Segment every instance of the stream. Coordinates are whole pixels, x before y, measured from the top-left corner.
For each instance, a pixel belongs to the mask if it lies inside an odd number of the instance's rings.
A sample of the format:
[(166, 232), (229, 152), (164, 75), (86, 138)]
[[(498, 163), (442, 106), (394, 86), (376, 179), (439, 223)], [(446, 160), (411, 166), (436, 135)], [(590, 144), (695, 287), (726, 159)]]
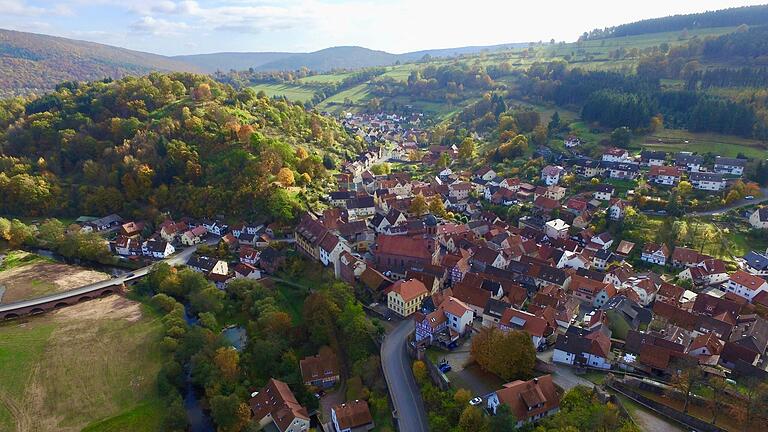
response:
[[(184, 407), (186, 411), (189, 424), (188, 432), (214, 432), (215, 430), (213, 423), (209, 415), (203, 410), (200, 400), (200, 396), (193, 385), (191, 375), (191, 368), (188, 363), (185, 367), (185, 382)], [(187, 305), (185, 305), (184, 312), (184, 316), (187, 323), (191, 326), (198, 326), (198, 319), (189, 313)]]

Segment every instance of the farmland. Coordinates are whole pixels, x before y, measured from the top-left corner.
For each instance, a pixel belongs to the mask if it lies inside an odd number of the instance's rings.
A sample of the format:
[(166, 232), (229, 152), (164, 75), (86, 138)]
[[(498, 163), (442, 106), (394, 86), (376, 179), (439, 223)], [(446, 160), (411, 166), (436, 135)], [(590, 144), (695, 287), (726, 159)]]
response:
[(163, 324), (139, 304), (117, 296), (113, 296), (80, 304), (23, 322), (12, 322), (0, 326), (0, 374), (0, 430), (33, 431), (43, 430), (78, 431), (95, 422), (89, 431), (142, 431), (159, 430), (162, 411), (156, 392), (156, 377), (161, 361), (160, 342)]
[(0, 303), (9, 303), (38, 297), (75, 288), (81, 286), (101, 281), (109, 278), (108, 274), (100, 272), (66, 264), (54, 262), (40, 256), (21, 251), (13, 251), (8, 253), (4, 263), (0, 268), (0, 287), (4, 288), (4, 292), (0, 298)]

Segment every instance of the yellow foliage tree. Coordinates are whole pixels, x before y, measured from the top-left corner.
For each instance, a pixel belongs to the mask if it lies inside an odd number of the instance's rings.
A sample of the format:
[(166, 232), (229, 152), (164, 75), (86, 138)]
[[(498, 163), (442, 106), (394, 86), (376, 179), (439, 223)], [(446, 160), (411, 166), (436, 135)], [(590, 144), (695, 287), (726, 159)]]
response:
[(286, 188), (293, 185), (295, 181), (293, 171), (286, 167), (282, 167), (279, 171), (277, 175), (277, 181)]

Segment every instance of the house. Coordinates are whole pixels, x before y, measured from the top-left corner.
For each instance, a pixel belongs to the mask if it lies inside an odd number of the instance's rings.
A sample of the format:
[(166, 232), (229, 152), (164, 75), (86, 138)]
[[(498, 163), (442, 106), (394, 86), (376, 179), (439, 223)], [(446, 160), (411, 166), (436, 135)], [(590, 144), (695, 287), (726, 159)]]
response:
[(641, 164), (651, 167), (652, 166), (661, 166), (665, 164), (666, 158), (666, 153), (662, 151), (652, 151), (646, 150), (641, 152)]
[(746, 272), (742, 270), (739, 270), (732, 274), (731, 274), (726, 286), (727, 291), (734, 293), (746, 299), (751, 302), (754, 297), (759, 293), (763, 291), (768, 291), (768, 282), (758, 276)]
[(607, 162), (614, 162), (619, 163), (628, 162), (632, 159), (630, 159), (628, 151), (620, 148), (613, 147), (604, 151), (602, 157), (602, 161)]
[(540, 212), (545, 214), (549, 214), (555, 210), (560, 208), (560, 203), (557, 201), (552, 199), (545, 196), (540, 196), (534, 200), (534, 209)]
[(682, 168), (690, 173), (699, 172), (704, 161), (703, 157), (698, 155), (694, 155), (690, 153), (685, 152), (681, 152), (676, 154), (675, 159), (675, 165)]
[(732, 367), (741, 360), (749, 364), (755, 365), (759, 365), (761, 360), (763, 360), (768, 346), (768, 321), (753, 314), (740, 316), (734, 326), (727, 341), (721, 353), (721, 362), (727, 367)]
[(558, 201), (562, 200), (565, 196), (566, 188), (555, 185), (547, 187), (544, 196), (551, 199)]
[(229, 271), (227, 262), (212, 257), (193, 255), (187, 261), (186, 265), (195, 271), (210, 274), (227, 275)]
[(625, 240), (621, 240), (615, 251), (615, 254), (623, 258), (627, 258), (631, 253), (635, 246), (635, 243)]
[[(622, 339), (626, 337), (625, 331), (638, 329), (642, 326), (649, 324), (654, 316), (652, 311), (638, 303), (630, 299), (625, 295), (617, 295), (604, 304), (602, 307), (608, 320), (609, 326), (614, 332), (613, 337)], [(654, 304), (659, 304), (659, 301)]]
[(607, 184), (599, 184), (594, 187), (593, 194), (594, 199), (601, 201), (608, 201), (612, 198), (615, 191), (615, 187), (611, 185)]
[(641, 260), (653, 264), (660, 265), (664, 266), (670, 254), (669, 249), (666, 244), (648, 243), (644, 247), (641, 256)]
[(546, 344), (546, 337), (552, 334), (553, 330), (548, 324), (546, 319), (524, 311), (513, 308), (509, 308), (504, 311), (499, 322), (499, 328), (503, 331), (517, 330), (518, 331), (524, 331), (531, 336), (534, 348), (538, 349)]
[(730, 175), (737, 176), (742, 176), (747, 163), (746, 159), (722, 157), (716, 155), (713, 172), (717, 173)]
[(111, 214), (101, 218), (96, 219), (86, 222), (82, 226), (81, 231), (86, 232), (96, 232), (109, 230), (114, 228), (118, 226), (122, 223), (123, 219), (119, 215), (115, 214)]
[(671, 262), (674, 267), (696, 267), (698, 264), (707, 259), (711, 259), (712, 257), (704, 255), (693, 249), (680, 246), (674, 248)]
[(242, 263), (242, 262), (235, 265), (234, 270), (234, 277), (237, 279), (248, 279), (257, 280), (261, 279), (261, 271), (257, 268), (250, 264)]
[(387, 303), (388, 309), (404, 317), (408, 317), (417, 311), (422, 301), (429, 293), (424, 285), (421, 281), (414, 279), (408, 280), (401, 280), (394, 283), (389, 289), (387, 296)]
[(329, 230), (318, 220), (309, 214), (305, 214), (295, 229), (295, 237), (297, 249), (314, 260), (320, 260), (320, 244), (324, 239), (326, 235), (329, 235)]
[(161, 225), (160, 230), (160, 234), (163, 239), (169, 243), (173, 243), (177, 238), (180, 235), (187, 230), (186, 224), (182, 222), (177, 223), (171, 220), (165, 220)]
[(498, 407), (502, 403), (508, 406), (517, 422), (516, 427), (520, 429), (525, 423), (535, 422), (547, 416), (555, 414), (559, 409), (560, 399), (554, 385), (551, 375), (544, 375), (526, 382), (519, 380), (505, 384), (503, 388), (491, 394), (487, 399), (487, 409), (495, 414)]
[(477, 266), (482, 270), (484, 270), (488, 267), (494, 267), (502, 269), (508, 265), (508, 261), (505, 259), (504, 254), (497, 250), (492, 249), (489, 247), (479, 247), (470, 258), (470, 264)]
[(403, 278), (408, 269), (436, 263), (439, 250), (436, 246), (434, 239), (418, 237), (410, 237), (394, 235), (379, 235), (373, 248), (372, 253), (374, 257), (373, 262), (376, 268), (386, 274), (396, 278)]
[(489, 298), (483, 311), (482, 316), (482, 325), (485, 327), (497, 326), (505, 310), (513, 307), (513, 304), (500, 300)]
[(571, 292), (573, 296), (581, 300), (589, 303), (594, 307), (600, 307), (606, 303), (609, 299), (616, 295), (616, 288), (612, 283), (594, 280), (577, 274), (571, 276), (568, 288)]
[(596, 177), (601, 175), (605, 172), (605, 168), (601, 162), (592, 159), (582, 158), (573, 162), (573, 167), (578, 175), (582, 177), (591, 178)]
[(570, 226), (560, 219), (555, 219), (550, 221), (545, 224), (545, 234), (551, 239), (566, 239), (568, 236), (568, 231)]
[(213, 220), (204, 220), (201, 225), (206, 228), (207, 232), (211, 233), (215, 235), (220, 236), (224, 235), (228, 231), (228, 226), (219, 221)]
[(319, 258), (321, 263), (325, 266), (334, 265), (338, 260), (341, 253), (345, 251), (350, 252), (351, 250), (347, 242), (343, 239), (329, 232), (323, 239), (319, 245)]
[(141, 222), (136, 222), (133, 221), (122, 224), (120, 227), (119, 234), (131, 238), (140, 238), (143, 230), (144, 230), (145, 224)]
[(761, 253), (759, 252), (751, 251), (743, 257), (744, 265), (744, 270), (750, 273), (764, 278), (768, 276), (768, 254)]
[(142, 248), (139, 239), (135, 238), (126, 237), (121, 235), (116, 238), (114, 242), (114, 250), (118, 255), (123, 256), (135, 256), (142, 255)]
[(639, 168), (637, 164), (631, 163), (605, 162), (601, 164), (605, 167), (608, 178), (618, 179), (635, 180), (639, 174)]
[(459, 182), (449, 185), (449, 196), (454, 198), (460, 201), (462, 200), (466, 200), (469, 196), (470, 191), (473, 189), (469, 183), (465, 182)]
[(726, 183), (722, 174), (698, 172), (689, 172), (689, 179), (694, 189), (709, 191), (721, 191), (725, 189)]
[(481, 179), (485, 181), (489, 181), (497, 177), (497, 173), (492, 169), (490, 167), (486, 166), (478, 170), (474, 173), (474, 178)]
[(768, 229), (768, 206), (757, 209), (749, 216), (749, 221), (752, 226), (757, 229)]
[(609, 206), (607, 210), (609, 218), (613, 220), (619, 220), (624, 218), (626, 210), (627, 205), (624, 201), (618, 198), (615, 198), (610, 201)]
[(347, 202), (350, 200), (355, 198), (356, 194), (354, 191), (348, 190), (342, 190), (338, 191), (330, 192), (328, 196), (329, 202), (332, 207), (341, 208), (346, 208)]
[(611, 345), (610, 337), (602, 326), (592, 330), (584, 329), (573, 326), (569, 326), (565, 334), (559, 334), (556, 340), (553, 353), (552, 360), (554, 362), (571, 365), (586, 366), (602, 369), (611, 369), (611, 353), (610, 349)]
[(181, 243), (186, 246), (192, 246), (201, 243), (203, 239), (207, 234), (207, 230), (204, 226), (199, 226), (186, 231), (182, 234), (180, 238)]
[(347, 206), (347, 210), (350, 221), (364, 219), (373, 216), (375, 213), (376, 208), (374, 198), (371, 196), (361, 196), (348, 201)]
[(257, 431), (266, 428), (280, 432), (308, 432), (310, 425), (310, 419), (308, 411), (300, 405), (286, 383), (272, 378), (267, 382), (266, 386), (259, 391), (252, 394), (249, 403), (254, 420), (258, 423)]
[(649, 168), (648, 180), (652, 183), (659, 184), (657, 185), (673, 186), (677, 185), (680, 181), (682, 175), (681, 171), (678, 167), (668, 166), (654, 165)]
[(340, 367), (337, 357), (333, 351), (327, 347), (322, 347), (317, 355), (304, 358), (300, 362), (300, 370), (304, 384), (309, 387), (315, 387), (325, 389), (332, 387), (339, 382), (340, 376)]
[(369, 409), (368, 403), (363, 400), (356, 400), (352, 402), (348, 402), (333, 406), (331, 409), (331, 417), (334, 432), (360, 432), (369, 431), (375, 428), (375, 424)]
[(175, 252), (175, 248), (171, 244), (166, 241), (162, 240), (149, 240), (144, 242), (142, 246), (142, 254), (157, 259), (162, 259), (166, 258), (171, 255)]
[(562, 166), (548, 165), (542, 169), (541, 174), (541, 178), (544, 183), (548, 186), (557, 185), (560, 179), (565, 170)]
[(581, 140), (577, 137), (573, 136), (569, 136), (565, 139), (564, 140), (564, 144), (566, 148), (574, 148), (580, 145), (581, 144)]
[(727, 272), (725, 263), (719, 259), (710, 258), (702, 261), (695, 266), (687, 268), (678, 274), (678, 278), (684, 280), (689, 280), (695, 285), (699, 286), (704, 285), (704, 286), (719, 285), (728, 280), (729, 276)]
[[(415, 333), (416, 337), (416, 342), (431, 344), (435, 342), (448, 346), (470, 330), (474, 315), (473, 309), (460, 300), (451, 296), (449, 296), (440, 302), (436, 309), (428, 313), (424, 313), (420, 312), (415, 315), (416, 329)], [(434, 299), (437, 295), (432, 296)]]
[(701, 333), (692, 340), (687, 349), (687, 354), (693, 356), (701, 358), (702, 357), (717, 356), (721, 353), (725, 343), (719, 339), (714, 333)]

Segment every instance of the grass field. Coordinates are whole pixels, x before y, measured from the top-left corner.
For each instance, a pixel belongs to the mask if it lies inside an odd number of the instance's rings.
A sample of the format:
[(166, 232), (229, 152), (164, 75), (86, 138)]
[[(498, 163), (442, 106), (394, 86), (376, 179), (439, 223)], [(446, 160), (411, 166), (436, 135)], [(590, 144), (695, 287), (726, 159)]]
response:
[(310, 87), (292, 84), (258, 84), (251, 87), (255, 92), (263, 91), (269, 97), (284, 97), (290, 101), (303, 102), (310, 101), (314, 94), (314, 90)]
[(159, 431), (163, 412), (156, 388), (156, 378), (162, 359), (159, 343), (162, 337), (162, 323), (139, 304), (118, 296), (111, 296), (66, 308), (23, 322), (16, 321), (0, 325), (0, 402), (0, 430), (33, 431), (79, 431), (86, 427), (88, 431)]
[(709, 152), (726, 157), (736, 157), (740, 152), (750, 158), (768, 158), (768, 146), (758, 141), (734, 136), (711, 133), (696, 133), (683, 130), (665, 129), (646, 137), (642, 146), (649, 149), (673, 152), (684, 151), (699, 153), (705, 153)]
[(0, 270), (0, 287), (4, 287), (5, 291), (0, 299), (0, 303), (9, 303), (38, 297), (49, 294), (68, 290), (110, 278), (108, 274), (71, 265), (51, 261), (42, 257), (22, 251), (13, 251), (8, 253), (8, 257)]

